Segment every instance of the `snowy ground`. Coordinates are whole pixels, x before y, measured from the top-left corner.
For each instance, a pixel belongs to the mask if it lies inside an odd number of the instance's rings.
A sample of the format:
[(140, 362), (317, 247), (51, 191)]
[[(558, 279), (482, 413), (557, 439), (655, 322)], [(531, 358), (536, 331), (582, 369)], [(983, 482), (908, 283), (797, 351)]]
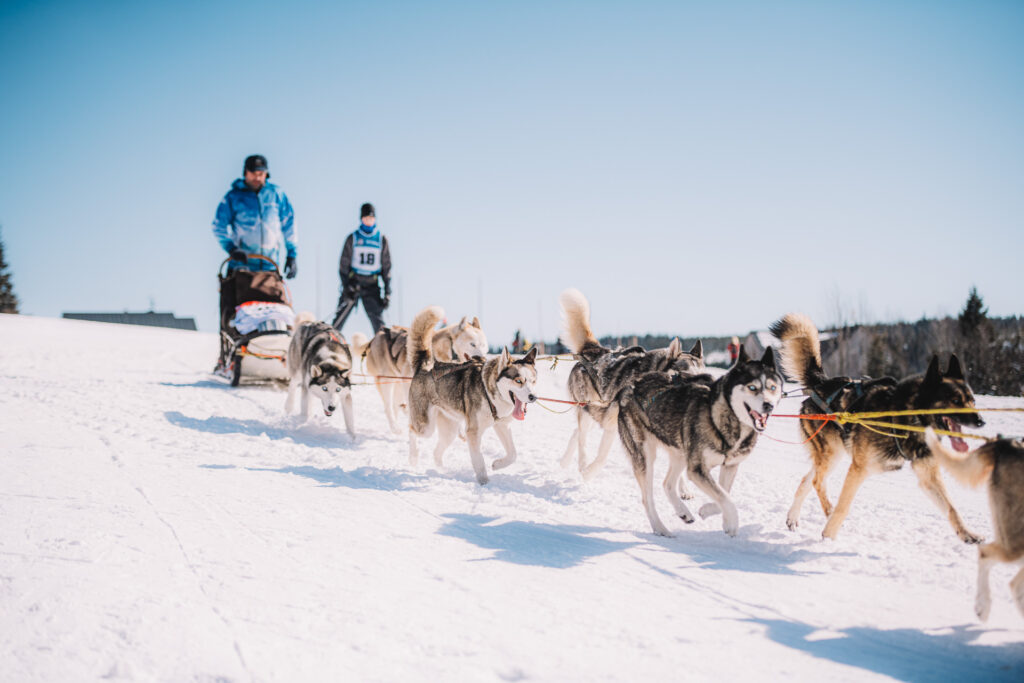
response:
[[(837, 542), (821, 541), (822, 513), (809, 497), (798, 533), (785, 530), (785, 513), (807, 464), (803, 448), (762, 440), (733, 487), (742, 525), (736, 539), (722, 534), (720, 516), (685, 527), (658, 491), (658, 510), (677, 536), (669, 540), (651, 535), (634, 480), (617, 445), (606, 469), (590, 485), (556, 464), (572, 429), (572, 419), (533, 407), (514, 433), (521, 459), (482, 488), (475, 483), (464, 443), (452, 445), (444, 472), (433, 469), (428, 451), (419, 470), (408, 467), (406, 440), (389, 434), (373, 388), (356, 388), (357, 442), (349, 443), (339, 415), (303, 423), (283, 414), (284, 393), (268, 387), (230, 388), (209, 375), (217, 349), (214, 335), (5, 315), (0, 318), (0, 674), (4, 681), (135, 680), (739, 680), (1024, 680), (1024, 621), (1009, 601), (1009, 568), (995, 569), (992, 620), (980, 626), (972, 612), (976, 550), (961, 543), (919, 490), (909, 469), (872, 479), (862, 488)], [(961, 488), (946, 478), (954, 500), (972, 530), (992, 535), (983, 493)], [(1024, 415), (993, 414), (985, 433), (1024, 434)], [(566, 363), (543, 372), (545, 395), (562, 397)], [(770, 435), (796, 440), (793, 420), (772, 419)], [(1024, 399), (981, 398), (981, 406), (1024, 406)], [(501, 447), (490, 433), (484, 449), (492, 460)], [(829, 482), (837, 494), (842, 471)]]

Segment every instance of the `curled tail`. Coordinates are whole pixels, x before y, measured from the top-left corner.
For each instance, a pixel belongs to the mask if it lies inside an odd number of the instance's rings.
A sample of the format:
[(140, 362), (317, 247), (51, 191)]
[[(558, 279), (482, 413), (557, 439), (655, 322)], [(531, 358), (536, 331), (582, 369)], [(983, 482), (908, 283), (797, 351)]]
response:
[(358, 358), (362, 356), (369, 346), (369, 340), (362, 332), (354, 332), (350, 342), (350, 349), (354, 358)]
[(433, 364), (431, 353), (434, 329), (439, 321), (443, 319), (444, 315), (443, 309), (437, 306), (430, 306), (418, 313), (414, 319), (409, 329), (409, 335), (406, 347), (407, 359), (412, 368), (414, 374), (425, 366), (429, 369)]
[(994, 454), (990, 444), (961, 455), (947, 448), (929, 426), (925, 433), (925, 440), (931, 452), (941, 466), (945, 468), (952, 476), (963, 484), (973, 488), (987, 482), (991, 475), (994, 468)]
[(791, 312), (772, 324), (769, 329), (782, 343), (782, 368), (789, 377), (797, 379), (806, 386), (813, 386), (820, 383), (826, 378), (822, 365), (818, 332), (813, 322), (805, 315)]
[(584, 295), (578, 290), (573, 287), (562, 292), (559, 298), (562, 312), (562, 340), (573, 354), (579, 354), (590, 348), (602, 348), (590, 328), (590, 311), (589, 304)]

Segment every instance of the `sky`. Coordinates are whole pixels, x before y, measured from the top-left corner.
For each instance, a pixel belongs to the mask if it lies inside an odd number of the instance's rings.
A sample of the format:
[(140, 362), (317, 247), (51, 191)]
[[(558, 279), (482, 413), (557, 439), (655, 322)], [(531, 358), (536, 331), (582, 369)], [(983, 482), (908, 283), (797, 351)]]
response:
[[(1024, 2), (487, 2), (262, 3), (0, 2), (0, 235), (23, 313), (54, 317), (66, 311), (170, 310), (212, 332), (217, 326), (217, 269), (224, 255), (209, 229), (215, 209), (249, 154), (261, 152), (296, 210), (299, 276), (290, 282), (296, 308), (330, 319), (338, 294), (337, 263), (344, 237), (356, 227), (361, 203), (371, 201), (392, 249), (395, 297), (385, 319), (404, 325), (425, 305), (443, 305), (451, 321), (478, 314), (492, 345), (508, 342), (518, 327), (530, 339), (558, 334), (558, 292), (576, 286), (588, 296), (597, 334), (668, 333), (690, 336), (746, 333), (790, 311), (803, 311), (824, 326), (841, 316), (867, 322), (956, 314), (975, 285), (994, 316), (1024, 314), (1020, 257), (1024, 233)], [(364, 312), (357, 310), (344, 332), (370, 331)]]

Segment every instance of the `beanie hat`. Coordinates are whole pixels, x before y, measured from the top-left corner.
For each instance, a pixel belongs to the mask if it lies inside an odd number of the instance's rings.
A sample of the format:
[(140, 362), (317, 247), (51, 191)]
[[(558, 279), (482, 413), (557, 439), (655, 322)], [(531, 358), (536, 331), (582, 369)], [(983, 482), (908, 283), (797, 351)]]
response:
[(375, 211), (373, 205), (369, 203), (364, 203), (361, 207), (360, 214), (360, 219), (368, 216), (375, 216)]
[(244, 171), (253, 172), (264, 171), (268, 171), (268, 164), (266, 158), (262, 155), (251, 155), (246, 158), (244, 164)]

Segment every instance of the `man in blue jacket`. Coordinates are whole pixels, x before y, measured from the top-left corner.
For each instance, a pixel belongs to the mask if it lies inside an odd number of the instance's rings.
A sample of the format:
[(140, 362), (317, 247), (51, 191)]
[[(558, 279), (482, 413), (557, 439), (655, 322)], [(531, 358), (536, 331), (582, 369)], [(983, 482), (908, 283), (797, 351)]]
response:
[[(333, 325), (339, 332), (356, 304), (361, 300), (375, 333), (384, 326), (382, 312), (389, 307), (391, 291), (391, 257), (387, 238), (382, 235), (376, 222), (373, 204), (366, 203), (361, 206), (361, 218), (359, 227), (346, 237), (339, 264), (341, 292)], [(383, 285), (383, 297), (380, 291)]]
[(290, 279), (297, 275), (296, 254), (296, 240), (293, 210), (285, 193), (277, 186), (268, 182), (270, 176), (266, 158), (261, 155), (250, 155), (244, 162), (243, 177), (235, 181), (218, 206), (213, 224), (213, 233), (222, 247), (230, 256), (229, 271), (244, 267), (253, 270), (274, 270), (274, 266), (263, 259), (247, 259), (246, 254), (257, 254), (270, 258), (280, 267), (283, 258), (283, 274)]

